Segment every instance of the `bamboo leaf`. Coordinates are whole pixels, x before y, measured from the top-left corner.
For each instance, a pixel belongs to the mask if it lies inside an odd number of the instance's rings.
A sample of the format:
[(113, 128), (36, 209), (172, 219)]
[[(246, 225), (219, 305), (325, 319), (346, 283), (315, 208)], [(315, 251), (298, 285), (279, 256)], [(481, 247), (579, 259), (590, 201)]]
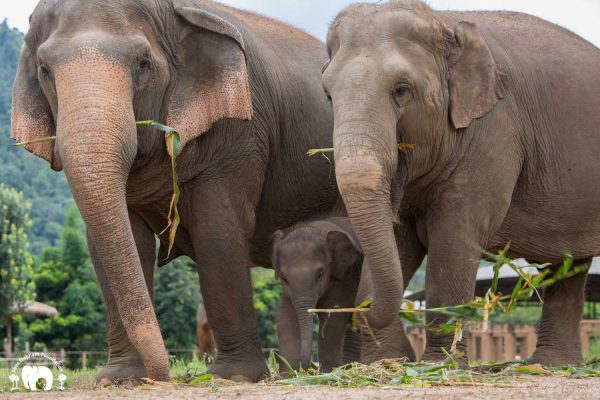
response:
[(167, 225), (161, 233), (161, 235), (168, 231), (169, 231), (168, 239), (169, 243), (167, 258), (169, 257), (175, 242), (176, 234), (181, 221), (178, 206), (180, 195), (180, 191), (177, 172), (176, 169), (176, 159), (179, 153), (180, 147), (180, 135), (174, 128), (149, 120), (135, 122), (137, 125), (144, 126), (149, 126), (166, 133), (165, 138), (167, 151), (171, 159), (171, 164), (173, 187), (173, 192), (167, 217)]

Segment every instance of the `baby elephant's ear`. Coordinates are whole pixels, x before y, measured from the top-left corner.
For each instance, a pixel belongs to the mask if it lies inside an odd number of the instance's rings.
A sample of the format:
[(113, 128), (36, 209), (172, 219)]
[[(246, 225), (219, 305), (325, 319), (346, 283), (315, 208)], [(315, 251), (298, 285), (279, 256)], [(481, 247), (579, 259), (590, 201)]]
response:
[(343, 279), (348, 270), (353, 267), (362, 265), (363, 255), (360, 247), (348, 233), (336, 230), (333, 230), (328, 233), (327, 238), (332, 259), (332, 275), (337, 279)]
[(181, 138), (181, 148), (207, 131), (219, 120), (230, 118), (244, 120), (251, 119), (253, 111), (250, 84), (247, 70), (245, 44), (242, 34), (238, 28), (224, 18), (200, 8), (190, 7), (177, 7), (175, 10), (182, 24), (184, 34), (181, 45), (183, 55), (177, 66), (175, 87), (170, 99), (167, 123), (179, 131)]
[(272, 251), (271, 260), (272, 268), (274, 269), (275, 273), (275, 278), (279, 279), (278, 260), (278, 254), (277, 245), (284, 235), (284, 231), (282, 230), (277, 230), (272, 236), (271, 240), (272, 244)]

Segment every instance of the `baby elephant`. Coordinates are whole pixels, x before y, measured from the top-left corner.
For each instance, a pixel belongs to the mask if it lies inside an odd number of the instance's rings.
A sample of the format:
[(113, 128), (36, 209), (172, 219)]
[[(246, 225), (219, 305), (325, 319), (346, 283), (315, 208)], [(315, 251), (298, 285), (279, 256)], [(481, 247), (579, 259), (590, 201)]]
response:
[[(281, 352), (293, 368), (310, 367), (313, 333), (313, 316), (307, 310), (313, 308), (327, 309), (353, 307), (369, 295), (371, 285), (367, 267), (362, 271), (363, 255), (349, 219), (336, 217), (297, 225), (274, 233), (273, 262), (277, 277), (281, 280), (283, 288), (278, 315), (278, 338)], [(381, 331), (374, 332), (380, 344), (376, 345), (365, 335), (354, 334), (349, 330), (350, 314), (342, 313), (319, 313), (318, 358), (322, 370), (328, 371), (344, 362), (359, 361), (369, 363), (382, 358), (415, 357), (406, 339), (400, 321)], [(361, 271), (365, 282), (361, 283)]]

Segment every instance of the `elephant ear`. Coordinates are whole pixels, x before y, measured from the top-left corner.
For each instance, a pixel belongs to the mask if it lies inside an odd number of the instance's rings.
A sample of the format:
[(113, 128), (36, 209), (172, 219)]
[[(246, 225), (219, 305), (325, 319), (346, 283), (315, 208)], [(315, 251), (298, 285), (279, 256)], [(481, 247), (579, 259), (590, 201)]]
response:
[(187, 26), (182, 44), (184, 54), (177, 68), (177, 80), (170, 100), (167, 123), (177, 129), (181, 137), (181, 148), (208, 130), (218, 121), (225, 118), (248, 120), (252, 117), (252, 102), (246, 62), (245, 47), (242, 34), (234, 25), (219, 16), (199, 8), (187, 7), (178, 7), (174, 9)]
[[(51, 109), (39, 84), (37, 74), (37, 67), (30, 47), (25, 43), (22, 48), (16, 76), (13, 88), (11, 122), (11, 137), (18, 142), (29, 142), (54, 136), (56, 131)], [(29, 144), (22, 146), (32, 153), (48, 161), (53, 169), (58, 171), (62, 168), (59, 161), (55, 156), (54, 141), (48, 140)]]
[(275, 272), (275, 278), (278, 279), (280, 274), (279, 273), (279, 269), (278, 250), (277, 245), (285, 235), (285, 232), (282, 230), (277, 230), (272, 236), (271, 240), (272, 244), (272, 250), (271, 263), (273, 268)]
[(450, 117), (455, 129), (465, 128), (469, 126), (473, 119), (480, 118), (490, 111), (497, 102), (504, 97), (505, 89), (504, 75), (496, 64), (487, 45), (479, 34), (475, 25), (468, 22), (460, 22), (455, 29), (454, 36), (457, 47), (451, 58), (449, 80), (450, 102)]
[(327, 237), (331, 256), (332, 270), (331, 272), (334, 277), (339, 280), (343, 279), (348, 270), (353, 267), (362, 264), (363, 256), (361, 248), (351, 236), (346, 232), (338, 230), (333, 230), (328, 232)]

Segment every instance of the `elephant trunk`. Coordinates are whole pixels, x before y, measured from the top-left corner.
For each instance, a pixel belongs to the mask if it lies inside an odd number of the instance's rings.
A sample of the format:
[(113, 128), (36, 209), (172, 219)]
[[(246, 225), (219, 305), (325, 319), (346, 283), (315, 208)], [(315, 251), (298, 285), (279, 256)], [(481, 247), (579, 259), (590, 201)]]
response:
[[(396, 140), (396, 123), (393, 115), (387, 115), (385, 104), (378, 107), (367, 107), (372, 101), (351, 96), (341, 96), (355, 100), (350, 104), (340, 104), (335, 107), (335, 119), (334, 140), (336, 175), (338, 185), (354, 229), (362, 247), (366, 261), (371, 268), (373, 288), (373, 302), (367, 316), (371, 326), (378, 329), (386, 327), (394, 320), (400, 309), (403, 291), (403, 282), (400, 262), (393, 227), (393, 213), (391, 199), (391, 187), (398, 160), (398, 152)], [(364, 104), (357, 108), (356, 104)]]
[(132, 102), (131, 75), (126, 67), (121, 68), (111, 61), (96, 58), (92, 60), (79, 59), (76, 63), (68, 64), (57, 71), (56, 84), (58, 101), (57, 140), (58, 151), (72, 192), (98, 254), (99, 261), (104, 269), (122, 321), (131, 342), (143, 361), (149, 378), (159, 380), (169, 380), (169, 366), (168, 357), (157, 322), (150, 295), (147, 289), (129, 218), (126, 200), (126, 185), (129, 172), (137, 151), (137, 133)]
[(316, 307), (316, 300), (311, 297), (299, 297), (293, 301), (295, 309), (297, 314), (300, 331), (301, 346), (300, 347), (300, 368), (306, 369), (310, 367), (311, 362), (313, 335), (313, 314), (309, 313), (308, 310)]

